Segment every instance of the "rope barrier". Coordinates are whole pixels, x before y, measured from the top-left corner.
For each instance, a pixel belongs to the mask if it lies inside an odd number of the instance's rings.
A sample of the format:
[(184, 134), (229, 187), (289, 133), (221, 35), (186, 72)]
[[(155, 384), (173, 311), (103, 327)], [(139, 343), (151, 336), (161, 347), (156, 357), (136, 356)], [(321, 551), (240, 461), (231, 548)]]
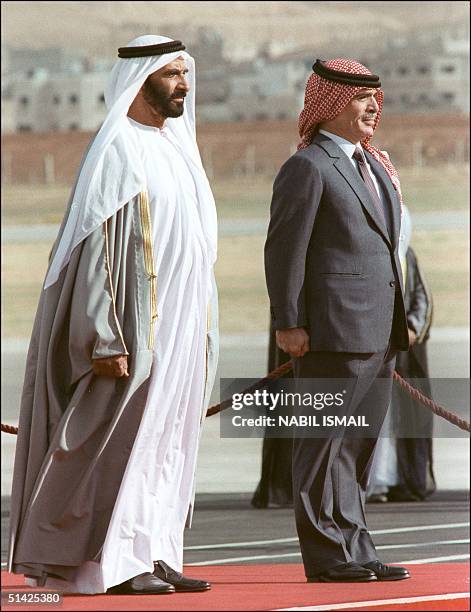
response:
[[(459, 428), (469, 432), (471, 428), (470, 423), (435, 402), (416, 389), (405, 380), (394, 370), (393, 377), (400, 385), (404, 389), (418, 402), (428, 408), (435, 414), (443, 418)], [(250, 393), (258, 388), (263, 387), (266, 382), (280, 378), (288, 373), (292, 370), (292, 362), (288, 361), (276, 369), (271, 372), (264, 378), (243, 391), (242, 394)], [(207, 412), (207, 416), (212, 416), (231, 406), (231, 399), (227, 399), (219, 404), (210, 407)]]
[(5, 424), (2, 423), (1, 426), (1, 431), (7, 433), (14, 434), (12, 435), (17, 435), (18, 433), (18, 427)]
[[(435, 414), (443, 418), (454, 425), (465, 431), (470, 431), (470, 423), (435, 402), (416, 389), (405, 380), (394, 370), (393, 377), (403, 389), (405, 389), (416, 401), (428, 408)], [(277, 368), (242, 392), (243, 394), (250, 393), (264, 386), (268, 381), (278, 379), (289, 373), (292, 369), (292, 362), (288, 361)], [(231, 406), (232, 400), (229, 398), (218, 404), (211, 406), (208, 410), (206, 416), (212, 416)], [(17, 435), (18, 431), (18, 427), (8, 425), (1, 423), (1, 431), (7, 433)]]
[(415, 399), (420, 403), (430, 409), (435, 414), (443, 418), (461, 429), (470, 432), (470, 423), (454, 414), (424, 395), (405, 380), (394, 370), (393, 377), (400, 385), (404, 389)]
[[(267, 376), (261, 379), (242, 392), (244, 394), (250, 393), (264, 386), (269, 381), (281, 378), (292, 370), (292, 362), (288, 361), (269, 373)], [(231, 406), (232, 400), (229, 398), (218, 404), (210, 407), (205, 416), (212, 416)]]

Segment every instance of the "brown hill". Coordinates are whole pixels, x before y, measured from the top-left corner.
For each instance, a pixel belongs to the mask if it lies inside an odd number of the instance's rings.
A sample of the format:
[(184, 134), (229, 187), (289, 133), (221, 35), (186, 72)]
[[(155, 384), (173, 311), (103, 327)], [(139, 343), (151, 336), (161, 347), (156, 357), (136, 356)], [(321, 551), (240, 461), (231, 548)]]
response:
[(74, 1), (6, 1), (1, 4), (3, 43), (14, 48), (24, 47), (37, 48), (59, 46), (82, 50), (91, 57), (114, 57), (115, 49), (133, 37), (145, 33), (160, 33), (189, 41), (201, 27), (210, 27), (220, 32), (225, 41), (224, 54), (234, 60), (252, 56), (259, 46), (268, 44), (275, 54), (292, 49), (311, 46), (317, 51), (337, 43), (343, 47), (350, 43), (364, 44), (369, 41), (396, 39), (409, 31), (434, 29), (438, 32), (448, 23), (467, 22), (469, 15), (469, 3), (464, 1), (406, 2), (397, 1), (323, 2), (253, 1), (249, 2), (163, 1), (116, 2)]

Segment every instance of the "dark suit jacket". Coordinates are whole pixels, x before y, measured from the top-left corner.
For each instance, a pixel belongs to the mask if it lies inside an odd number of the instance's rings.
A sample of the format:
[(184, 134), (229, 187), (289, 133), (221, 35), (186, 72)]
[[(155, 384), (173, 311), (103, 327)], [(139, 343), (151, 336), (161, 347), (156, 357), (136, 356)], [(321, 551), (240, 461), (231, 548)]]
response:
[(325, 135), (317, 134), (310, 146), (295, 153), (282, 167), (274, 183), (270, 222), (265, 249), (265, 270), (274, 328), (307, 327), (312, 351), (378, 352), (386, 349), (393, 327), (396, 348), (405, 351), (408, 347), (406, 317), (402, 293), (402, 276), (397, 250), (400, 226), (400, 203), (395, 190), (383, 166), (369, 154), (365, 153), (387, 201), (391, 237), (360, 174), (339, 146)]

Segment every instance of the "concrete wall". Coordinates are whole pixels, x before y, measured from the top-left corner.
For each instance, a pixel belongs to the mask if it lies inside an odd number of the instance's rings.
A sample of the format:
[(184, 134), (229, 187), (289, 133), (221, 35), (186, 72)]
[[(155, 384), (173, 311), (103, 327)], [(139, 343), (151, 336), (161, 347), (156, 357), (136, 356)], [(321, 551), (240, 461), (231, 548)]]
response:
[[(249, 175), (256, 173), (273, 177), (281, 165), (295, 150), (299, 139), (295, 120), (228, 123), (211, 123), (199, 125), (197, 133), (202, 158), (210, 169), (213, 178)], [(463, 163), (469, 160), (469, 121), (466, 115), (448, 113), (441, 115), (386, 115), (382, 118), (375, 140), (375, 145), (388, 151), (394, 163), (399, 166), (436, 165), (447, 163)], [(2, 166), (2, 181), (9, 183), (41, 183), (45, 181), (45, 156), (53, 160), (55, 181), (61, 184), (70, 184), (73, 180), (81, 158), (93, 132), (57, 132), (44, 134), (24, 133), (2, 135), (3, 157), (9, 161)]]

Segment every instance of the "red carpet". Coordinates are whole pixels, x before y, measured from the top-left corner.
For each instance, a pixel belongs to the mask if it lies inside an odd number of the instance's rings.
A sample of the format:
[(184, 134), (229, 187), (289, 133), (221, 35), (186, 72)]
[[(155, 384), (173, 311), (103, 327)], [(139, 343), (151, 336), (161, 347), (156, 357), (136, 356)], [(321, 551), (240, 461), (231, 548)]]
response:
[[(469, 592), (469, 563), (436, 563), (409, 566), (412, 578), (404, 581), (367, 584), (306, 584), (301, 564), (247, 565), (228, 565), (185, 568), (185, 574), (191, 577), (199, 577), (212, 581), (212, 590), (205, 593), (174, 594), (155, 596), (111, 596), (105, 595), (85, 596), (81, 595), (65, 596), (62, 605), (31, 604), (27, 605), (8, 605), (3, 599), (2, 608), (6, 610), (91, 610), (112, 610), (217, 611), (229, 610), (234, 611), (271, 610), (279, 608), (314, 606), (323, 609), (366, 610), (462, 610), (469, 611), (469, 602), (463, 594)], [(2, 572), (2, 590), (17, 589), (30, 592), (35, 592), (24, 585), (23, 577)], [(443, 595), (461, 593), (460, 599), (442, 599), (430, 601), (396, 602), (392, 600)], [(383, 600), (390, 600), (384, 605), (378, 605)]]

